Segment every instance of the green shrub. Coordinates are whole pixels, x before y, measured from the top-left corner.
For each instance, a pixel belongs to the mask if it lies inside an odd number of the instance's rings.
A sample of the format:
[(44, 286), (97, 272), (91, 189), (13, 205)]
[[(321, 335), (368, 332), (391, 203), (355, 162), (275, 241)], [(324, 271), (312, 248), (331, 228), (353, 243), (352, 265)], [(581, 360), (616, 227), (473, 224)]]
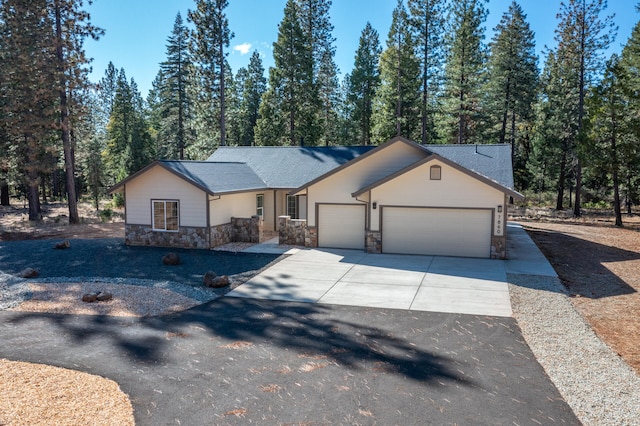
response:
[(102, 222), (110, 222), (113, 216), (113, 210), (109, 208), (107, 208), (99, 212), (98, 215)]
[(123, 194), (119, 193), (115, 193), (113, 197), (113, 203), (114, 207), (119, 208), (120, 208), (124, 207), (125, 203), (125, 202)]

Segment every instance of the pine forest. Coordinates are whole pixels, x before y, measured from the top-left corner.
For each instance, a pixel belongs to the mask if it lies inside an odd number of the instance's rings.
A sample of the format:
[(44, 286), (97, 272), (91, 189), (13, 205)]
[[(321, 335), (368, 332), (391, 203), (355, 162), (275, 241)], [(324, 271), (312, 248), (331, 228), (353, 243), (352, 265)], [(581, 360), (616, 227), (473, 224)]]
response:
[[(615, 16), (608, 14), (606, 0), (565, 0), (557, 11), (556, 44), (538, 57), (534, 34), (520, 5), (514, 0), (503, 13), (489, 40), (485, 26), (488, 0), (397, 0), (389, 28), (362, 27), (351, 70), (338, 70), (335, 59), (337, 41), (330, 16), (332, 0), (287, 0), (272, 48), (274, 66), (265, 69), (261, 55), (253, 51), (246, 67), (231, 69), (228, 60), (234, 25), (224, 13), (230, 0), (195, 0), (185, 17), (178, 13), (165, 39), (166, 54), (146, 99), (115, 57), (96, 83), (89, 80), (91, 60), (85, 53), (84, 41), (101, 37), (108, 30), (94, 26), (82, 0), (3, 0), (0, 4), (0, 202), (4, 206), (17, 197), (29, 205), (29, 220), (37, 220), (41, 203), (57, 198), (68, 203), (70, 224), (79, 222), (77, 200), (89, 200), (98, 208), (111, 186), (157, 159), (204, 160), (219, 146), (378, 145), (398, 135), (422, 144), (510, 144), (516, 189), (527, 196), (527, 203), (539, 203), (580, 216), (584, 208), (597, 207), (614, 212), (618, 227), (640, 201), (640, 22), (628, 40), (617, 40)], [(615, 42), (623, 46), (620, 53), (608, 57), (605, 52)]]

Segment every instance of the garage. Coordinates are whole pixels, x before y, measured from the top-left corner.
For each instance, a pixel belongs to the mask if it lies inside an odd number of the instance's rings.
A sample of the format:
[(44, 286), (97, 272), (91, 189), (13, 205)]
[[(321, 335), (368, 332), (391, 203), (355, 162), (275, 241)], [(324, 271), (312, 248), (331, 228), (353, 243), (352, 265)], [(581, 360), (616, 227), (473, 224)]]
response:
[(318, 212), (318, 247), (332, 248), (363, 249), (365, 244), (365, 205), (354, 205), (320, 204)]
[(492, 211), (488, 209), (423, 208), (415, 207), (396, 207), (384, 206), (382, 210), (382, 253), (414, 254), (490, 258), (492, 223)]

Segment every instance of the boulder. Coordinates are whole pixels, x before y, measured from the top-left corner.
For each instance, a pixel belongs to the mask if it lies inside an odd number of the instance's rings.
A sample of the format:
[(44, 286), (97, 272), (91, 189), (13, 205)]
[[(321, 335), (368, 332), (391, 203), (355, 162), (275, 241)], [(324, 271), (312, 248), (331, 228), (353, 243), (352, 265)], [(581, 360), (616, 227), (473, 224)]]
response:
[(22, 278), (34, 278), (38, 276), (39, 276), (39, 272), (37, 269), (31, 268), (26, 268), (19, 273), (18, 276)]
[(204, 286), (208, 287), (212, 287), (213, 282), (216, 277), (217, 279), (217, 275), (216, 273), (212, 271), (208, 271), (204, 276), (203, 281)]
[(70, 247), (70, 243), (69, 240), (64, 240), (64, 241), (56, 243), (54, 247), (56, 249), (66, 249)]
[(180, 258), (178, 254), (173, 252), (166, 254), (162, 259), (164, 265), (179, 265), (180, 263)]
[(107, 292), (100, 292), (97, 296), (96, 300), (99, 301), (107, 301), (112, 299), (113, 297), (113, 295), (111, 293)]
[(209, 287), (216, 288), (220, 288), (228, 286), (230, 283), (228, 277), (225, 275), (221, 276), (218, 276), (214, 278), (209, 286)]
[(88, 303), (92, 303), (96, 301), (98, 297), (98, 293), (87, 293), (82, 296), (82, 301)]

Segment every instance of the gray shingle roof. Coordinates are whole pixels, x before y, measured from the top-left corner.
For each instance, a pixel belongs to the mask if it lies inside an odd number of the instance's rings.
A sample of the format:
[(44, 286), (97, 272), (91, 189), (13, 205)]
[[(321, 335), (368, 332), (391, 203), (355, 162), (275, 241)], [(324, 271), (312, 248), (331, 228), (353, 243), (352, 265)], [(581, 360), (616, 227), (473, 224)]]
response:
[(206, 161), (226, 162), (228, 161), (245, 163), (251, 169), (264, 181), (269, 188), (293, 189), (322, 175), (347, 162), (375, 148), (375, 146), (334, 146), (330, 147), (219, 147)]
[(183, 176), (203, 189), (205, 189), (212, 193), (224, 193), (267, 188), (266, 184), (247, 164), (234, 162), (186, 161), (161, 161), (161, 163), (171, 170)]
[(505, 187), (510, 189), (514, 189), (513, 174), (511, 160), (511, 147), (507, 144), (493, 144), (489, 145), (427, 145), (424, 147), (430, 151), (496, 182)]

